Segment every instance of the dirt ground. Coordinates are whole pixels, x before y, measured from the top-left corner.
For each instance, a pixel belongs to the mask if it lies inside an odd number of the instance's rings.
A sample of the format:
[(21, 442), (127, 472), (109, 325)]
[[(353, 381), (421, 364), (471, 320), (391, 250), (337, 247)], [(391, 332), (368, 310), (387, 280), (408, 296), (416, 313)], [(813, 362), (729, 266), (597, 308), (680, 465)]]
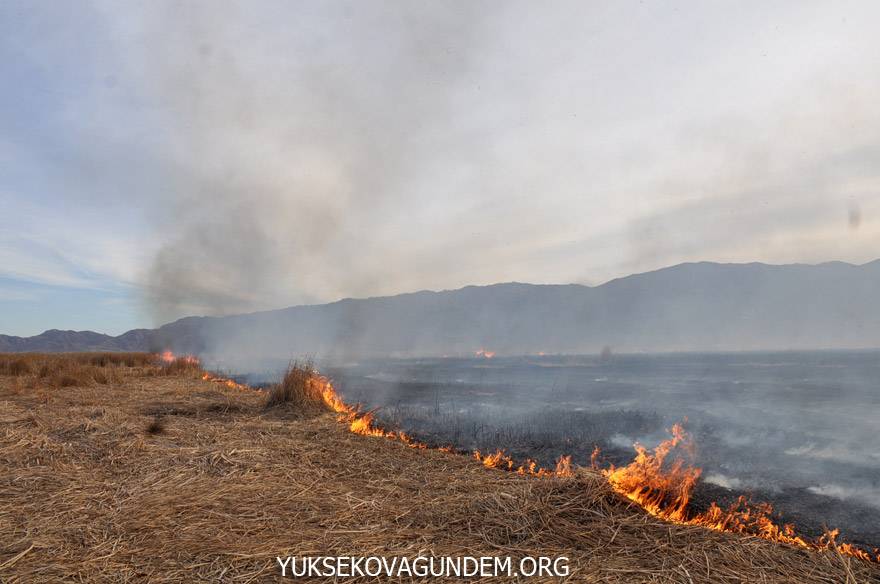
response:
[[(573, 478), (531, 478), (486, 468), (467, 456), (411, 448), (387, 439), (353, 435), (331, 414), (305, 415), (287, 406), (264, 409), (264, 394), (201, 380), (183, 368), (177, 375), (160, 375), (155, 366), (110, 364), (106, 381), (58, 387), (26, 374), (0, 375), (0, 582), (257, 582), (282, 580), (275, 556), (513, 556), (567, 556), (571, 582), (774, 582), (809, 583), (880, 582), (880, 567), (830, 552), (816, 553), (751, 538), (662, 523), (621, 499), (592, 471), (580, 469)], [(524, 581), (561, 581), (544, 577)], [(341, 581), (373, 581), (368, 577)]]

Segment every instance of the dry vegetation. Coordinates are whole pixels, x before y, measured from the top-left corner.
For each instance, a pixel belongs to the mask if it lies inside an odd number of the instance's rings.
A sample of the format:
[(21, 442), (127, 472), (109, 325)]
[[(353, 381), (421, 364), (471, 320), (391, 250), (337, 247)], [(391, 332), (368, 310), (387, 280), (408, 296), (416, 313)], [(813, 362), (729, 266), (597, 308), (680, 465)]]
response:
[[(878, 567), (830, 553), (814, 553), (749, 538), (663, 523), (620, 500), (597, 475), (583, 470), (571, 479), (531, 479), (485, 468), (467, 457), (411, 448), (390, 440), (353, 435), (330, 414), (300, 415), (295, 373), (275, 399), (280, 405), (267, 409), (265, 395), (202, 380), (190, 366), (159, 367), (147, 356), (0, 356), (0, 582), (116, 582), (271, 581), (278, 578), (275, 555), (512, 555), (564, 555), (571, 558), (571, 582), (752, 582), (832, 583), (880, 581)], [(78, 381), (66, 387), (53, 382), (67, 374)], [(111, 382), (99, 382), (98, 370)]]
[(314, 368), (311, 362), (303, 364), (294, 363), (290, 365), (281, 381), (269, 388), (266, 400), (266, 408), (273, 408), (284, 405), (291, 407), (294, 411), (306, 413), (315, 413), (327, 409), (324, 402), (320, 388), (317, 384), (309, 383)]
[[(26, 353), (0, 355), (0, 376), (8, 376), (14, 378), (16, 386), (36, 389), (41, 387), (58, 388), (80, 386), (105, 385), (122, 382), (121, 371), (136, 372), (140, 374), (158, 374), (167, 372), (170, 367), (156, 367), (156, 356), (148, 353), (81, 353), (60, 355), (56, 354)], [(177, 374), (176, 370), (169, 374)]]

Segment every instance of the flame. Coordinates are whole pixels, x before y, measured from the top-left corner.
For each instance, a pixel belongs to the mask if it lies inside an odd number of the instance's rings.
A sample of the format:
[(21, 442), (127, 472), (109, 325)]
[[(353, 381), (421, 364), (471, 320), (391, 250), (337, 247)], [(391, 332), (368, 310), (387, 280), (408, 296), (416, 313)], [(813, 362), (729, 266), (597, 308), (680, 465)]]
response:
[[(345, 403), (328, 379), (314, 372), (309, 382), (319, 384), (324, 402), (333, 411), (340, 415), (340, 419), (348, 424), (349, 430), (354, 433), (367, 436), (382, 437), (402, 442), (412, 448), (427, 449), (427, 445), (414, 439), (404, 432), (387, 430), (378, 425), (375, 419), (375, 410), (361, 412), (357, 407)], [(570, 456), (561, 456), (554, 469), (540, 468), (534, 460), (528, 460), (518, 466), (513, 459), (500, 450), (495, 453), (484, 455), (477, 450), (471, 455), (488, 468), (496, 468), (534, 477), (566, 477), (573, 476)], [(459, 453), (451, 446), (442, 446), (435, 449), (441, 452), (453, 454)]]
[(482, 348), (481, 348), (474, 352), (475, 357), (482, 357), (486, 359), (490, 359), (496, 356), (496, 352)]
[[(201, 380), (222, 384), (230, 388), (246, 391), (258, 391), (247, 385), (239, 383), (231, 379), (216, 375), (210, 372), (204, 371), (201, 376)], [(176, 362), (182, 362), (189, 365), (200, 366), (200, 361), (198, 357), (189, 354), (180, 356), (175, 355), (172, 351), (166, 350), (159, 355), (159, 360), (165, 364), (170, 364)]]
[[(725, 510), (713, 502), (705, 512), (695, 513), (689, 509), (690, 498), (702, 471), (690, 463), (695, 453), (695, 445), (692, 437), (680, 423), (670, 429), (671, 436), (651, 451), (635, 443), (636, 458), (629, 464), (619, 468), (598, 469), (600, 451), (597, 446), (591, 454), (591, 466), (603, 474), (614, 491), (642, 507), (651, 515), (674, 523), (700, 526), (714, 530), (741, 533), (817, 551), (831, 550), (866, 561), (880, 563), (880, 548), (871, 552), (848, 543), (836, 541), (840, 530), (830, 530), (820, 537), (812, 540), (797, 534), (792, 524), (779, 524), (772, 518), (773, 510), (769, 503), (753, 503), (743, 496)], [(387, 431), (376, 423), (374, 410), (363, 412), (358, 407), (347, 404), (338, 394), (329, 379), (314, 371), (308, 380), (322, 397), (324, 403), (346, 423), (352, 433), (395, 440), (417, 449), (428, 449), (427, 445), (417, 441), (403, 431)], [(534, 477), (572, 477), (574, 473), (570, 456), (560, 456), (553, 470), (540, 467), (530, 459), (519, 465), (501, 449), (486, 455), (477, 450), (472, 453), (473, 458), (488, 468), (498, 469)], [(201, 379), (241, 390), (258, 391), (247, 385), (205, 371)], [(164, 363), (184, 358), (187, 363), (199, 363), (194, 356), (175, 357), (169, 350), (159, 356)], [(453, 446), (442, 446), (434, 449), (448, 454), (461, 454)], [(491, 358), (495, 352), (483, 353), (484, 357)]]
[[(403, 431), (388, 431), (377, 425), (375, 421), (375, 409), (362, 413), (358, 407), (347, 404), (338, 394), (330, 381), (317, 373), (313, 373), (308, 383), (317, 384), (324, 402), (330, 409), (340, 415), (340, 419), (348, 424), (351, 433), (368, 436), (381, 437), (399, 441), (413, 448), (426, 449), (427, 445), (417, 441)], [(452, 452), (452, 446), (439, 449), (445, 451)]]
[[(702, 470), (690, 464), (680, 454), (693, 461), (695, 450), (693, 438), (680, 423), (670, 429), (672, 437), (650, 451), (639, 444), (635, 445), (636, 457), (628, 466), (617, 468), (613, 466), (601, 471), (615, 491), (642, 507), (650, 514), (674, 523), (700, 526), (720, 531), (737, 532), (813, 550), (831, 550), (867, 561), (880, 562), (880, 550), (869, 552), (850, 544), (837, 542), (838, 530), (830, 531), (816, 540), (810, 540), (796, 534), (791, 524), (778, 525), (772, 518), (772, 506), (767, 503), (753, 504), (743, 496), (725, 510), (713, 502), (704, 513), (692, 513), (689, 509), (690, 498)], [(348, 424), (350, 431), (356, 434), (397, 440), (413, 448), (426, 449), (427, 445), (417, 441), (405, 433), (385, 430), (375, 422), (375, 410), (364, 412), (344, 402), (328, 379), (315, 372), (309, 382), (318, 384), (324, 402)], [(477, 450), (472, 453), (473, 458), (488, 468), (498, 469), (534, 477), (571, 477), (574, 473), (570, 456), (560, 456), (554, 469), (539, 467), (534, 459), (518, 464), (500, 449), (492, 453), (484, 454)], [(596, 468), (600, 450), (596, 447), (591, 456), (592, 467)], [(459, 454), (452, 446), (443, 446), (436, 449), (444, 453)]]
[(167, 364), (177, 361), (181, 361), (188, 364), (199, 364), (199, 360), (196, 356), (190, 355), (177, 356), (171, 350), (164, 350), (159, 356), (160, 361)]
[(241, 384), (231, 379), (223, 377), (217, 376), (209, 372), (206, 372), (202, 374), (201, 380), (222, 384), (230, 388), (245, 391), (259, 391), (245, 384)]
[(691, 493), (701, 473), (701, 469), (686, 465), (682, 458), (677, 458), (664, 469), (664, 464), (671, 453), (680, 448), (693, 459), (694, 446), (693, 441), (680, 424), (675, 424), (671, 430), (672, 437), (658, 445), (654, 451), (650, 452), (639, 444), (635, 444), (636, 457), (627, 467), (617, 468), (611, 467), (603, 472), (614, 490), (635, 501), (651, 513), (673, 521), (684, 521)]
[[(875, 549), (872, 553), (847, 543), (837, 543), (838, 530), (833, 530), (814, 540), (798, 535), (792, 524), (781, 524), (773, 519), (773, 507), (768, 503), (753, 503), (744, 496), (725, 509), (713, 502), (706, 511), (697, 514), (688, 508), (691, 496), (701, 474), (701, 469), (690, 464), (694, 457), (694, 441), (681, 424), (676, 424), (670, 429), (671, 437), (650, 451), (639, 444), (634, 445), (636, 457), (629, 465), (618, 468), (612, 466), (601, 470), (613, 490), (639, 505), (652, 515), (674, 523), (700, 526), (720, 531), (741, 533), (813, 550), (836, 550), (840, 553), (869, 561), (880, 562), (880, 550)], [(597, 468), (599, 451), (596, 447), (591, 458), (593, 468)]]
[(511, 457), (505, 454), (502, 449), (490, 454), (483, 454), (479, 450), (475, 450), (472, 455), (476, 460), (482, 463), (485, 467), (499, 469), (518, 473), (516, 474), (538, 477), (548, 477), (552, 476), (563, 477), (568, 477), (573, 476), (570, 456), (561, 456), (558, 458), (554, 469), (550, 469), (539, 467), (536, 461), (528, 459), (522, 464), (518, 465)]

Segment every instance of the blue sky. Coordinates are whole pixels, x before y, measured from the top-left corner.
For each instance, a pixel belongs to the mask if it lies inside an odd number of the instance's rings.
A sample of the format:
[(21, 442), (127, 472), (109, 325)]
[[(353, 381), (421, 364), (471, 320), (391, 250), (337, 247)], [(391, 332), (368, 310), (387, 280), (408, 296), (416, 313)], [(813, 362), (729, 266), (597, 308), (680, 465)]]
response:
[(405, 2), (58, 2), (9, 0), (0, 4), (0, 324), (0, 333), (30, 335), (52, 327), (118, 332), (191, 314), (222, 314), (362, 296), (507, 281), (600, 283), (610, 278), (685, 261), (864, 262), (880, 256), (880, 110), (880, 45), (874, 28), (880, 14), (877, 2), (595, 3), (467, 2), (420, 4)]

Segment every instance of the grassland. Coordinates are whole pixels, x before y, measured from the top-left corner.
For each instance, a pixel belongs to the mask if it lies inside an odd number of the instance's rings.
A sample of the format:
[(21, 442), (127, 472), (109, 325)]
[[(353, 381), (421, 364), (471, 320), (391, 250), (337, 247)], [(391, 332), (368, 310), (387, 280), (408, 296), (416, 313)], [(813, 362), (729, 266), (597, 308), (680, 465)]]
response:
[(490, 469), (465, 456), (412, 448), (391, 440), (354, 435), (330, 413), (324, 413), (278, 391), (270, 408), (264, 394), (202, 380), (197, 366), (181, 363), (163, 367), (150, 355), (0, 355), (0, 582), (259, 582), (280, 579), (274, 556), (301, 555), (540, 555), (569, 557), (572, 582), (786, 582), (809, 583), (880, 582), (878, 567), (830, 552), (816, 553), (750, 538), (665, 523), (649, 516), (612, 493), (601, 477), (582, 469), (571, 478), (530, 478)]

